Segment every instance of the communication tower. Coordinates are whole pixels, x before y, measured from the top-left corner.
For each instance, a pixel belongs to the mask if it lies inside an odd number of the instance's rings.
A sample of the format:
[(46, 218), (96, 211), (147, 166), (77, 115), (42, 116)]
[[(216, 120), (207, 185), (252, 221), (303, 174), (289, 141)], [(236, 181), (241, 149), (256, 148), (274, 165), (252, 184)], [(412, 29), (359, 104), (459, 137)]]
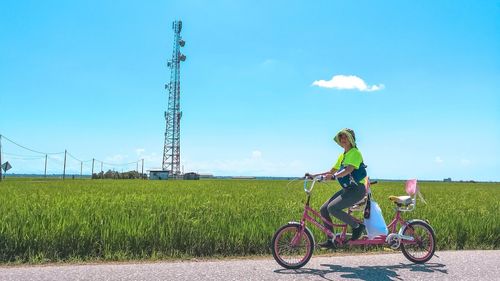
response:
[(169, 177), (177, 177), (181, 175), (180, 162), (180, 121), (183, 113), (180, 110), (180, 62), (186, 60), (186, 56), (180, 52), (181, 47), (184, 47), (185, 43), (181, 36), (182, 25), (182, 21), (178, 20), (173, 22), (172, 27), (174, 31), (174, 38), (172, 58), (168, 62), (167, 64), (171, 71), (170, 76), (170, 82), (164, 86), (167, 89), (169, 94), (168, 101), (168, 110), (165, 112), (166, 126), (162, 169), (169, 172)]

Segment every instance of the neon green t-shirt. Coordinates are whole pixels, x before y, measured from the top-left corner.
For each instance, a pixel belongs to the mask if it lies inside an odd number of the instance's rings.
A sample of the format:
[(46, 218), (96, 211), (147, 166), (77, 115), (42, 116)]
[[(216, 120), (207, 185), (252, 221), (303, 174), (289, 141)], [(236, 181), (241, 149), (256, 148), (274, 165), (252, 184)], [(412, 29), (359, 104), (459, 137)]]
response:
[[(349, 165), (352, 165), (355, 169), (359, 169), (360, 164), (363, 162), (363, 158), (361, 153), (357, 148), (353, 147), (346, 153), (341, 153), (336, 163), (333, 167), (334, 169), (339, 170), (341, 166), (345, 167)], [(365, 182), (364, 178), (361, 182), (361, 184)]]
[(363, 161), (363, 158), (360, 152), (357, 148), (353, 147), (346, 153), (341, 153), (336, 163), (333, 168), (339, 170), (342, 164), (345, 168), (348, 165), (352, 165), (356, 169), (358, 169), (360, 165)]

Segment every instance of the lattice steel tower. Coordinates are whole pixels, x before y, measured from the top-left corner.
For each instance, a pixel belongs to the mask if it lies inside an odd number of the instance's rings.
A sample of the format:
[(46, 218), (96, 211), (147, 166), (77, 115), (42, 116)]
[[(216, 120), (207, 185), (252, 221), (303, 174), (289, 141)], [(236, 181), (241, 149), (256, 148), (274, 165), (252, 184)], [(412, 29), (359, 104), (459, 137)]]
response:
[(173, 21), (172, 28), (174, 31), (174, 38), (172, 58), (167, 64), (171, 71), (170, 82), (164, 86), (169, 91), (168, 106), (168, 110), (165, 112), (166, 126), (162, 169), (168, 171), (169, 171), (169, 176), (175, 177), (181, 175), (180, 164), (180, 121), (183, 113), (180, 110), (180, 62), (186, 60), (186, 56), (180, 52), (180, 48), (185, 46), (185, 42), (180, 35), (182, 28), (182, 21)]

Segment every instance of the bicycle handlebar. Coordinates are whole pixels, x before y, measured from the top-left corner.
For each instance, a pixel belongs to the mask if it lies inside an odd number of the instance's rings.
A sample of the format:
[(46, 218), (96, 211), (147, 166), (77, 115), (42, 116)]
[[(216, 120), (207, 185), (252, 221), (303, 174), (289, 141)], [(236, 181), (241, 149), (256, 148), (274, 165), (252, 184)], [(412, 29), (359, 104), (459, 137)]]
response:
[(317, 176), (313, 178), (312, 179), (312, 183), (308, 190), (307, 186), (307, 182), (312, 178), (310, 177), (305, 177), (304, 180), (304, 191), (309, 194), (312, 190), (313, 189), (316, 182), (320, 182), (324, 180), (324, 176)]
[[(304, 191), (309, 194), (310, 194), (313, 189), (316, 182), (322, 182), (326, 177), (321, 175), (313, 178), (311, 177), (304, 177)], [(308, 180), (312, 180), (311, 186), (310, 186), (308, 190), (307, 185)], [(378, 181), (370, 181), (370, 185), (373, 185), (378, 183)]]

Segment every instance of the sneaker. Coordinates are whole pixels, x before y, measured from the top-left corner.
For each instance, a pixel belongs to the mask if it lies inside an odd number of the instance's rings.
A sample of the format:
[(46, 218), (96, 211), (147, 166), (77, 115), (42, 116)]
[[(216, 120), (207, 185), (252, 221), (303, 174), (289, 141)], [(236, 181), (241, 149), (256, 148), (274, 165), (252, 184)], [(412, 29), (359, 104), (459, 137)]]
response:
[(360, 238), (362, 234), (365, 229), (365, 225), (360, 223), (358, 227), (353, 229), (352, 232), (351, 240), (356, 240)]
[(319, 247), (324, 248), (334, 248), (335, 246), (331, 239), (327, 239), (325, 242), (319, 243), (318, 244)]

